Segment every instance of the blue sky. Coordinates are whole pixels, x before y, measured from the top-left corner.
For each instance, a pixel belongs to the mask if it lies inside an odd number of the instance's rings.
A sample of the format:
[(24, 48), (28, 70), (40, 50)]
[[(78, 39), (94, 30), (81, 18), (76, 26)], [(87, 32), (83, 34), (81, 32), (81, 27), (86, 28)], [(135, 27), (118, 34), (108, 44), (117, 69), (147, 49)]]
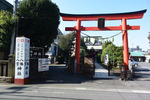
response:
[[(128, 34), (129, 48), (134, 47), (135, 47), (138, 45), (144, 50), (150, 49), (149, 42), (147, 38), (150, 31), (150, 0), (52, 0), (52, 2), (56, 3), (58, 6), (60, 10), (60, 12), (64, 13), (75, 14), (94, 14), (113, 13), (128, 12), (137, 11), (145, 9), (147, 9), (147, 11), (142, 19), (130, 20), (127, 21), (127, 24), (130, 25), (140, 25), (141, 29), (139, 30), (134, 30), (128, 31)], [(116, 34), (120, 32), (121, 31), (85, 31), (83, 32), (91, 36), (102, 36), (103, 38), (111, 36)], [(76, 26), (76, 22), (70, 22), (62, 21), (62, 17), (61, 19), (60, 17), (61, 21), (60, 19), (61, 22), (59, 26), (60, 30), (65, 34), (69, 33), (65, 31), (65, 27)], [(121, 46), (122, 44), (122, 36), (121, 34), (115, 37), (114, 38), (114, 44), (118, 45), (116, 46)], [(106, 21), (106, 26), (117, 26), (121, 25), (121, 21)], [(82, 22), (82, 26), (97, 26), (97, 22), (95, 21), (90, 21), (86, 22)], [(6, 0), (9, 2), (13, 4), (13, 1), (15, 0)]]

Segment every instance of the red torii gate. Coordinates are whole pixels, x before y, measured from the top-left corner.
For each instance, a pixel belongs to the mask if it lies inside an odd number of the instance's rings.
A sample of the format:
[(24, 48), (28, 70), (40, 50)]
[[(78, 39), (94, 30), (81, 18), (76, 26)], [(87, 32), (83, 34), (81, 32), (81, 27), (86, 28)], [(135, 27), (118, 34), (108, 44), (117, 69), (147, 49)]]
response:
[[(107, 31), (118, 30), (122, 30), (123, 49), (124, 68), (124, 70), (128, 70), (129, 51), (128, 50), (128, 41), (127, 30), (139, 30), (140, 28), (140, 26), (131, 26), (127, 25), (127, 20), (130, 19), (141, 19), (146, 11), (147, 10), (142, 10), (140, 11), (131, 12), (123, 13), (106, 14), (66, 14), (62, 13), (60, 14), (62, 17), (64, 22), (65, 21), (77, 21), (77, 26), (71, 27), (66, 27), (65, 31), (76, 31), (76, 43), (75, 58), (77, 61), (77, 72), (79, 72), (80, 56), (80, 32), (83, 31)], [(105, 20), (122, 20), (122, 25), (118, 26), (107, 26), (103, 28), (93, 27), (85, 27), (81, 26), (81, 21), (97, 21), (98, 19), (99, 18), (105, 18)]]

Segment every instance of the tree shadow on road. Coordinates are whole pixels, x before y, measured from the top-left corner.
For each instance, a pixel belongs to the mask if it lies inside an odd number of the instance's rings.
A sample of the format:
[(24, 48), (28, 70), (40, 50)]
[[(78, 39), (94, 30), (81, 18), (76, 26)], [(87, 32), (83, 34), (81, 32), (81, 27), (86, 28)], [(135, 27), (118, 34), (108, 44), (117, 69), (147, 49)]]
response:
[(71, 73), (70, 73), (66, 70), (65, 66), (50, 66), (49, 75), (47, 79), (37, 79), (31, 82), (31, 84), (48, 84), (46, 83), (53, 84), (81, 84), (82, 82), (89, 81), (94, 80), (88, 77), (84, 76), (77, 74), (79, 75), (75, 75)]

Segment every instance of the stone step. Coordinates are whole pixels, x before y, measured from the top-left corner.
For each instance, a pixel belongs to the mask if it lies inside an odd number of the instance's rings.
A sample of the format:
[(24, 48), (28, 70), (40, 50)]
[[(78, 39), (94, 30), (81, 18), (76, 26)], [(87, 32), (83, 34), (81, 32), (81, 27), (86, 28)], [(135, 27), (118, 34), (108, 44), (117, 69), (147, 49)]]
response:
[(0, 76), (0, 83), (11, 83), (12, 82), (12, 78), (10, 77)]

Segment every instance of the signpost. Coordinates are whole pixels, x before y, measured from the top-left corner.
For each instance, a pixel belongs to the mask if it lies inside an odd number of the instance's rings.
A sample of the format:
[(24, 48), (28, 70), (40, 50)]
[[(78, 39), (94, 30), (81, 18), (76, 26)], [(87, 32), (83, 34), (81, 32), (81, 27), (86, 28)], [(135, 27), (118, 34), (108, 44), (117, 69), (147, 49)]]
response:
[(30, 39), (29, 39), (25, 37), (17, 37), (16, 40), (16, 46), (15, 61), (15, 84), (24, 84), (29, 82), (29, 61), (30, 59), (29, 60), (30, 55), (29, 57), (30, 49)]
[(49, 65), (50, 59), (46, 58), (42, 58), (38, 59), (38, 71), (40, 72), (44, 71), (48, 71), (49, 69)]
[(105, 18), (98, 18), (98, 28), (104, 28), (105, 26)]

